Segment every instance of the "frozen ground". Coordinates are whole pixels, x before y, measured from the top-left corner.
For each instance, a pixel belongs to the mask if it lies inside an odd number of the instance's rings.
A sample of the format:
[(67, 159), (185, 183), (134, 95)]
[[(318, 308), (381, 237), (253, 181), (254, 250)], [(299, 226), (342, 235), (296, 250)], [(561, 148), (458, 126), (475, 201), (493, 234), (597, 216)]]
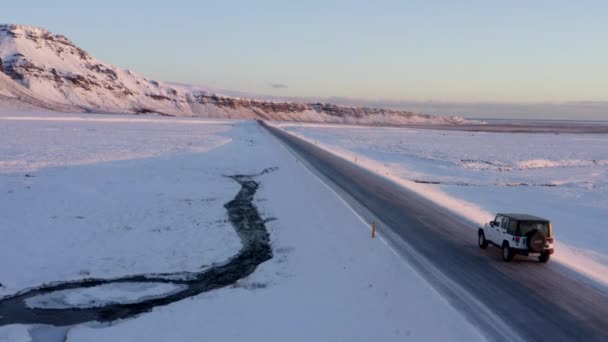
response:
[(196, 271), (206, 264), (222, 261), (236, 253), (240, 247), (240, 241), (225, 221), (224, 204), (239, 190), (238, 184), (223, 180), (221, 173), (212, 166), (202, 167), (190, 154), (208, 151), (230, 142), (231, 138), (221, 134), (231, 129), (231, 124), (191, 123), (181, 123), (165, 120), (134, 122), (128, 119), (95, 117), (44, 118), (1, 116), (0, 124), (0, 203), (3, 213), (0, 217), (0, 270), (0, 297), (28, 288), (61, 280), (73, 280), (85, 278), (113, 278), (132, 274), (183, 271)]
[[(0, 326), (0, 341), (54, 340), (81, 341), (165, 341), (216, 340), (279, 341), (462, 340), (479, 340), (483, 337), (399, 257), (378, 239), (371, 239), (369, 228), (337, 196), (293, 159), (286, 149), (254, 123), (112, 116), (24, 115), (1, 114), (0, 119), (0, 278), (0, 297), (47, 283), (93, 277), (109, 278), (142, 273), (195, 271), (235, 255), (241, 243), (227, 220), (223, 205), (235, 196), (240, 186), (222, 175), (255, 174), (268, 167), (278, 167), (278, 171), (258, 177), (261, 187), (253, 200), (267, 221), (274, 257), (260, 266), (253, 275), (233, 285), (160, 307), (137, 317), (107, 324), (89, 323), (61, 329), (21, 325)], [(63, 292), (28, 303), (33, 306), (93, 306), (116, 301), (133, 302), (147, 296), (158, 296), (177, 290), (166, 286), (139, 287), (141, 283)]]
[(344, 126), (307, 124), (282, 124), (283, 128), (373, 171), (381, 174), (479, 224), (489, 221), (495, 212), (525, 212), (552, 219), (557, 242), (555, 259), (564, 264), (598, 280), (608, 283), (608, 235), (604, 225), (608, 217), (608, 134), (552, 134), (472, 132), (417, 129)]

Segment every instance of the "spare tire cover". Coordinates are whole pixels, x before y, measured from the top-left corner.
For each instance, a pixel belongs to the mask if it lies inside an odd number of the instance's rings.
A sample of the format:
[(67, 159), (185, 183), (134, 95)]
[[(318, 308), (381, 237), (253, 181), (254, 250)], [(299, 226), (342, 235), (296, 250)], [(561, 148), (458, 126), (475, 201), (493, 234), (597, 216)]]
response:
[(541, 233), (537, 231), (533, 231), (535, 233), (528, 235), (527, 244), (529, 249), (534, 252), (540, 252), (544, 249), (546, 242), (546, 237)]

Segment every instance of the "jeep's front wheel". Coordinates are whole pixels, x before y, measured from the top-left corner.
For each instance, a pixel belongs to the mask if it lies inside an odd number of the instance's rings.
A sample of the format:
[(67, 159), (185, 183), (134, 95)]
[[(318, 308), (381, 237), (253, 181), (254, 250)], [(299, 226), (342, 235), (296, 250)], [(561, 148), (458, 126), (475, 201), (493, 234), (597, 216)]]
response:
[(509, 262), (513, 259), (514, 255), (514, 254), (508, 243), (508, 242), (505, 241), (502, 246), (502, 255), (503, 259), (505, 262)]
[(549, 261), (550, 257), (550, 253), (548, 252), (543, 252), (539, 257), (539, 261), (543, 263), (545, 263)]
[(489, 243), (488, 242), (485, 238), (485, 235), (482, 230), (478, 234), (478, 242), (479, 246), (481, 249), (485, 249), (487, 248)]

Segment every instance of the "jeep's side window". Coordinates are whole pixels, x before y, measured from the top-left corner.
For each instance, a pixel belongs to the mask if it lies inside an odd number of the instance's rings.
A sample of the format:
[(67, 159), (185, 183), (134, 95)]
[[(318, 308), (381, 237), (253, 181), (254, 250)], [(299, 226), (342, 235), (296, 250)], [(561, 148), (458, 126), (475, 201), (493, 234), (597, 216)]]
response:
[(509, 219), (505, 218), (504, 217), (501, 224), (501, 228), (506, 229), (509, 221)]
[(502, 217), (500, 216), (496, 216), (495, 221), (497, 225), (498, 228), (500, 226), (502, 221)]
[(507, 231), (508, 234), (512, 235), (516, 235), (517, 231), (517, 221), (515, 220), (510, 220), (509, 223)]

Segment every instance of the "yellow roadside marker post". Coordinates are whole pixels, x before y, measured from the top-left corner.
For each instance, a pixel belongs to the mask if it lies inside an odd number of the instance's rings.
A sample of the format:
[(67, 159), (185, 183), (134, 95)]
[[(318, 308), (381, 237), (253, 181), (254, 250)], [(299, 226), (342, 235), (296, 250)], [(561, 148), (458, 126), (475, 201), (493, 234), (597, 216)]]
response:
[(376, 224), (374, 221), (372, 224), (372, 238), (375, 238), (376, 234)]

